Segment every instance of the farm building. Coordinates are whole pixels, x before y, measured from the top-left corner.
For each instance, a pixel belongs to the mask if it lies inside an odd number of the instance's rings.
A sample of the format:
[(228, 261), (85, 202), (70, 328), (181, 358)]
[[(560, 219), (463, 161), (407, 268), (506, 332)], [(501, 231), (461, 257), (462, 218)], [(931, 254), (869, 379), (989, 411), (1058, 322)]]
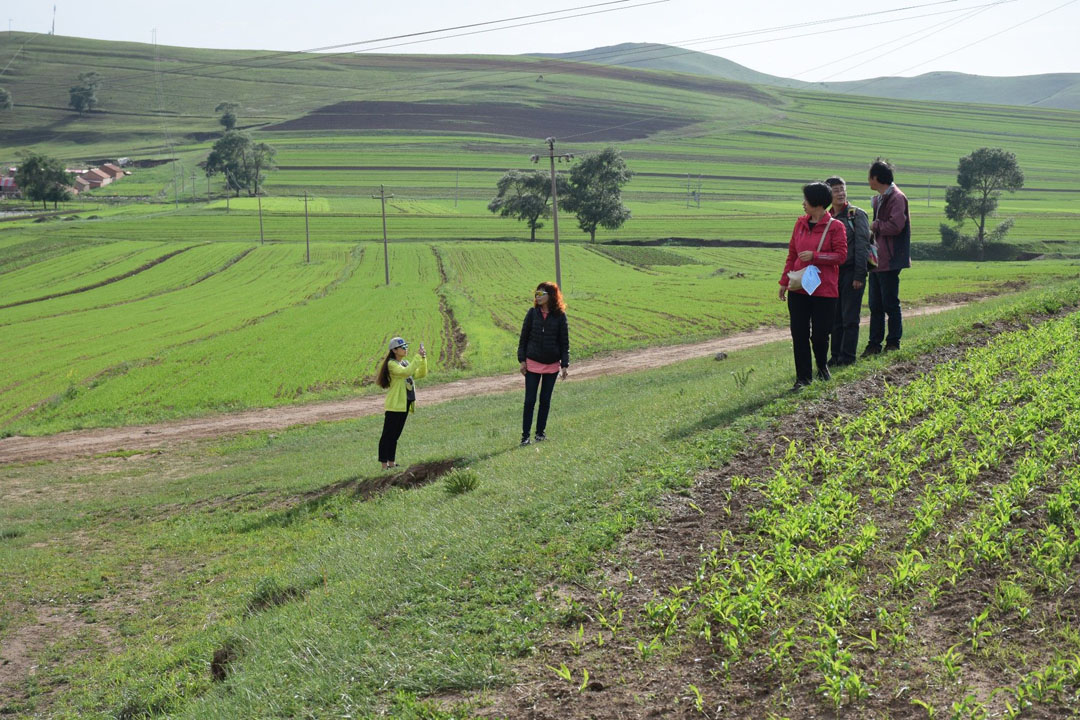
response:
[(111, 183), (114, 179), (105, 172), (98, 168), (94, 168), (83, 173), (80, 177), (88, 183), (88, 189), (95, 189), (103, 187)]
[(118, 166), (112, 163), (106, 163), (97, 168), (114, 179), (123, 175), (124, 171)]
[(0, 197), (17, 197), (20, 193), (13, 177), (9, 176), (0, 177)]

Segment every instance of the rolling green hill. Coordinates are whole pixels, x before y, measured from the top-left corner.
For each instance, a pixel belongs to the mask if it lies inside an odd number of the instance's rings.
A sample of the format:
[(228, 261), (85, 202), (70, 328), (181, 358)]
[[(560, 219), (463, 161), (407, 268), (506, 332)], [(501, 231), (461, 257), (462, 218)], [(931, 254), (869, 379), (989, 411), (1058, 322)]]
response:
[(774, 87), (813, 89), (830, 92), (902, 99), (962, 102), (1080, 110), (1080, 73), (1057, 73), (1008, 77), (993, 77), (950, 72), (932, 72), (912, 77), (880, 77), (857, 81), (837, 82), (808, 82), (761, 73), (726, 59), (710, 54), (667, 45), (644, 43), (626, 43), (577, 52), (536, 56), (593, 63), (696, 74)]

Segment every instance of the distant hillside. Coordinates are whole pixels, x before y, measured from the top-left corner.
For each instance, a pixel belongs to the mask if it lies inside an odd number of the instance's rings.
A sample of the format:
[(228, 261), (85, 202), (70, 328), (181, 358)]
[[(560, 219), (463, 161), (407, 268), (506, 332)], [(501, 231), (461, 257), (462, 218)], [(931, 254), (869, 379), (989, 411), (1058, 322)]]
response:
[(933, 72), (909, 78), (885, 77), (846, 82), (810, 83), (761, 73), (723, 58), (704, 53), (666, 45), (643, 43), (627, 43), (572, 53), (540, 55), (545, 57), (593, 63), (697, 74), (754, 84), (901, 99), (930, 100), (1041, 107), (1075, 110), (1080, 109), (1080, 73), (1062, 73), (1009, 77), (995, 77), (946, 72)]
[(618, 45), (602, 47), (576, 52), (556, 54), (535, 54), (531, 56), (582, 62), (703, 75), (754, 84), (791, 88), (801, 88), (811, 84), (761, 73), (721, 57), (667, 45), (647, 43), (624, 43)]

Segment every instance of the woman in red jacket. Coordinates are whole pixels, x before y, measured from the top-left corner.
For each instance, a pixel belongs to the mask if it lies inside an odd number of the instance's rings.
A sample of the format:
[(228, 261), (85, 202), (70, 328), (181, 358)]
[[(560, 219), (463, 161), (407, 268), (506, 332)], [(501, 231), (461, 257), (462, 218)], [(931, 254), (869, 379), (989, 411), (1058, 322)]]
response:
[[(825, 183), (815, 182), (803, 186), (803, 208), (807, 213), (796, 221), (790, 241), (787, 260), (780, 280), (779, 300), (787, 298), (796, 372), (796, 381), (791, 391), (798, 391), (812, 383), (811, 346), (816, 362), (818, 379), (825, 381), (831, 379), (827, 364), (829, 334), (838, 293), (838, 267), (846, 260), (847, 252), (846, 231), (842, 223), (834, 221), (827, 209), (833, 200), (831, 190)], [(820, 285), (808, 291), (804, 289), (789, 290), (789, 272), (810, 266), (815, 265), (820, 273)]]

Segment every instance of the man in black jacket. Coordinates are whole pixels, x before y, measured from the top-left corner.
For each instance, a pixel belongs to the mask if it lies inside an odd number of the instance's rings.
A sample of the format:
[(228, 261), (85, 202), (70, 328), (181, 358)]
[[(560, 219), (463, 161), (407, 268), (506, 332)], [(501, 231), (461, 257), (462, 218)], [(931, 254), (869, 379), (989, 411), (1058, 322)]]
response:
[(834, 176), (824, 181), (831, 188), (833, 199), (830, 214), (845, 225), (848, 240), (846, 261), (839, 266), (838, 287), (839, 296), (835, 311), (831, 342), (831, 358), (827, 364), (831, 367), (849, 365), (855, 363), (858, 344), (860, 314), (867, 275), (867, 264), (870, 236), (869, 216), (861, 209), (848, 203), (845, 180)]

